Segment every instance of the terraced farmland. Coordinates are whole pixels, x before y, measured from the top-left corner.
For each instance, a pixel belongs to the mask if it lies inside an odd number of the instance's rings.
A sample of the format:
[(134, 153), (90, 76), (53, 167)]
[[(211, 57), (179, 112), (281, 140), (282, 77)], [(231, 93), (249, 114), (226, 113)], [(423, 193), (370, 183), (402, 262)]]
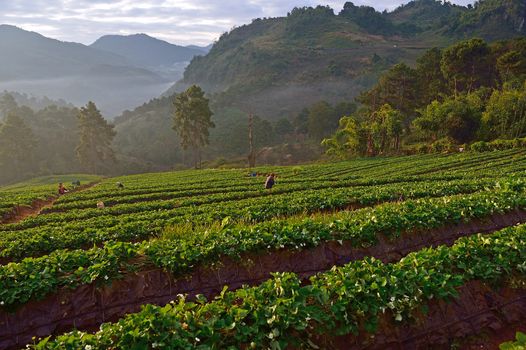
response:
[[(271, 192), (263, 188), (265, 177), (251, 177), (242, 169), (187, 171), (99, 179), (97, 185), (61, 196), (37, 215), (0, 224), (0, 349), (32, 348), (39, 349), (138, 349), (331, 348), (344, 349), (467, 348), (473, 346), (490, 349), (502, 342), (514, 339), (515, 331), (526, 331), (526, 213), (526, 152), (518, 149), (497, 152), (363, 159), (340, 163), (255, 169), (260, 173), (277, 172), (277, 184)], [(28, 184), (18, 188), (25, 205), (48, 193)], [(9, 211), (17, 204), (6, 195), (2, 207)]]

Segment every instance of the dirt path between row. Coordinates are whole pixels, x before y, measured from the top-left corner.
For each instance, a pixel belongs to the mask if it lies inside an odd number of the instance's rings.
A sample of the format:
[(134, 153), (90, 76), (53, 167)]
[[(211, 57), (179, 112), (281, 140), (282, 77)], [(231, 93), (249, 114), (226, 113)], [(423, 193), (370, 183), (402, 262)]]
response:
[[(11, 213), (6, 214), (3, 219), (0, 219), (0, 224), (10, 224), (17, 223), (29, 217), (36, 216), (40, 214), (43, 209), (50, 207), (62, 196), (58, 195), (48, 197), (46, 200), (38, 199), (33, 201), (30, 206), (23, 205), (19, 205), (14, 207)], [(99, 182), (94, 182), (84, 185), (82, 185), (70, 191), (63, 195), (67, 197), (68, 193), (73, 193), (85, 190), (92, 187), (96, 186)]]
[[(198, 265), (191, 274), (175, 278), (170, 273), (158, 268), (127, 274), (109, 285), (99, 286), (95, 283), (81, 286), (74, 290), (64, 288), (39, 301), (31, 301), (20, 307), (14, 314), (0, 309), (0, 349), (13, 349), (23, 347), (35, 336), (39, 337), (62, 333), (73, 328), (84, 330), (96, 330), (101, 323), (115, 321), (130, 313), (138, 312), (143, 304), (163, 305), (177, 298), (178, 294), (188, 294), (191, 299), (197, 294), (204, 294), (210, 300), (221, 291), (224, 285), (228, 285), (230, 290), (246, 285), (257, 285), (269, 278), (271, 272), (294, 272), (303, 278), (307, 277), (367, 256), (373, 256), (387, 263), (397, 261), (410, 252), (443, 244), (450, 245), (458, 238), (478, 233), (490, 233), (508, 226), (526, 222), (526, 211), (515, 210), (504, 214), (498, 214), (461, 224), (444, 226), (436, 229), (404, 233), (401, 237), (393, 241), (380, 237), (378, 244), (367, 248), (354, 248), (350, 241), (336, 242), (324, 242), (316, 247), (303, 250), (282, 250), (243, 254), (240, 260), (225, 257), (213, 268)], [(446, 337), (441, 337), (440, 349), (453, 344), (456, 338), (479, 335), (482, 328), (468, 328), (463, 332), (448, 331)], [(416, 328), (411, 334), (424, 334), (414, 339), (397, 339), (395, 344), (406, 343), (419, 344), (418, 349), (431, 348), (425, 347), (434, 331), (425, 330)], [(524, 311), (520, 321), (526, 321), (526, 295), (513, 294), (513, 305), (519, 310)], [(502, 321), (498, 329), (510, 324), (517, 319)], [(464, 318), (475, 309), (461, 311)], [(386, 349), (393, 348), (391, 343), (383, 343)], [(442, 325), (437, 328), (442, 329), (449, 325)], [(500, 310), (498, 306), (491, 312)], [(401, 349), (414, 349), (409, 346)], [(511, 301), (505, 294), (504, 299)], [(447, 304), (440, 303), (440, 308)]]

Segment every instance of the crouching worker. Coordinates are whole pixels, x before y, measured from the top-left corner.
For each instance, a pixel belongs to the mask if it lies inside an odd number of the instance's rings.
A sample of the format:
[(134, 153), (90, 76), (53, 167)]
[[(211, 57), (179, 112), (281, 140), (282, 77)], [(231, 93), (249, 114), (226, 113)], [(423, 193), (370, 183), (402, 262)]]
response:
[(273, 173), (271, 173), (267, 178), (265, 182), (265, 188), (269, 190), (271, 190), (275, 183), (275, 174)]
[(62, 195), (68, 192), (67, 188), (64, 187), (63, 183), (59, 183), (58, 190), (58, 194), (61, 195)]

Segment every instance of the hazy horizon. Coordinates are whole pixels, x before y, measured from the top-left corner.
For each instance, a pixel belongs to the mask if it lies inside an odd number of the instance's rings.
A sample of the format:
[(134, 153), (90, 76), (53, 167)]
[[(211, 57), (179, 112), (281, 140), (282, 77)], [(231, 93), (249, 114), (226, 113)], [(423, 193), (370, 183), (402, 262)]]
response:
[[(338, 0), (291, 0), (287, 1), (271, 0), (266, 1), (260, 0), (243, 1), (237, 0), (225, 0), (220, 3), (210, 0), (195, 2), (184, 0), (145, 0), (140, 2), (129, 0), (51, 0), (43, 2), (21, 0), (0, 3), (0, 23), (12, 25), (31, 31), (37, 32), (45, 36), (63, 41), (76, 42), (88, 45), (103, 35), (128, 35), (142, 33), (178, 45), (207, 45), (217, 40), (220, 35), (234, 27), (249, 23), (255, 18), (285, 16), (293, 7), (324, 5), (329, 5), (338, 13), (346, 1)], [(354, 0), (354, 4), (372, 6), (379, 10), (391, 10), (408, 1), (396, 0)], [(466, 5), (474, 2), (470, 0), (456, 0), (451, 2), (460, 5)]]

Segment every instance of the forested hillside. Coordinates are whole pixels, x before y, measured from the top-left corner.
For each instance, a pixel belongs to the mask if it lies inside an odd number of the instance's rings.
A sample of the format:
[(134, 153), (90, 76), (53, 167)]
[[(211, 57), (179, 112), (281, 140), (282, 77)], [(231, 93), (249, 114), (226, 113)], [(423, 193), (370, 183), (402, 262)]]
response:
[(294, 8), (286, 17), (256, 19), (250, 24), (236, 28), (222, 36), (207, 56), (194, 58), (186, 70), (184, 79), (169, 91), (177, 91), (190, 84), (198, 84), (210, 93), (216, 94), (215, 98), (219, 106), (235, 106), (245, 110), (250, 108), (266, 118), (278, 118), (298, 111), (314, 99), (323, 99), (333, 102), (354, 97), (362, 90), (371, 86), (383, 69), (397, 62), (415, 63), (416, 58), (432, 47), (442, 47), (465, 38), (477, 36), (487, 40), (505, 39), (526, 34), (526, 4), (521, 0), (482, 0), (467, 8), (433, 0), (414, 0), (390, 13), (379, 13), (371, 7), (355, 6), (349, 1), (337, 15), (330, 7)]
[[(480, 36), (490, 42), (501, 38), (505, 39), (524, 36), (525, 5), (519, 0), (483, 0), (468, 8), (432, 0), (415, 0), (390, 12), (379, 13), (371, 7), (356, 6), (348, 2), (338, 14), (328, 7), (294, 8), (287, 17), (256, 19), (250, 24), (242, 26), (224, 34), (214, 46), (208, 55), (194, 58), (185, 73), (185, 78), (161, 98), (153, 100), (134, 110), (126, 112), (116, 120), (117, 135), (115, 141), (116, 148), (146, 166), (161, 167), (183, 161), (177, 140), (171, 128), (173, 108), (170, 94), (194, 83), (198, 84), (210, 95), (216, 128), (211, 130), (211, 144), (207, 151), (208, 158), (227, 157), (244, 157), (248, 152), (247, 130), (249, 113), (258, 116), (255, 139), (263, 162), (285, 162), (284, 157), (305, 160), (310, 158), (298, 153), (293, 144), (299, 145), (312, 157), (317, 157), (319, 141), (334, 133), (341, 117), (355, 112), (365, 102), (353, 100), (362, 93), (372, 88), (382, 74), (401, 61), (408, 67), (415, 67), (418, 61), (427, 61), (428, 66), (422, 65), (415, 79), (423, 82), (428, 80), (427, 74), (440, 73), (440, 56), (433, 62), (431, 58), (436, 50), (473, 37)], [(441, 94), (450, 94), (445, 88), (432, 96), (416, 96), (418, 108), (425, 106)], [(281, 145), (270, 152), (276, 157), (267, 157), (264, 147)], [(419, 113), (413, 108), (410, 113), (413, 119)], [(443, 89), (439, 80), (436, 89)]]

